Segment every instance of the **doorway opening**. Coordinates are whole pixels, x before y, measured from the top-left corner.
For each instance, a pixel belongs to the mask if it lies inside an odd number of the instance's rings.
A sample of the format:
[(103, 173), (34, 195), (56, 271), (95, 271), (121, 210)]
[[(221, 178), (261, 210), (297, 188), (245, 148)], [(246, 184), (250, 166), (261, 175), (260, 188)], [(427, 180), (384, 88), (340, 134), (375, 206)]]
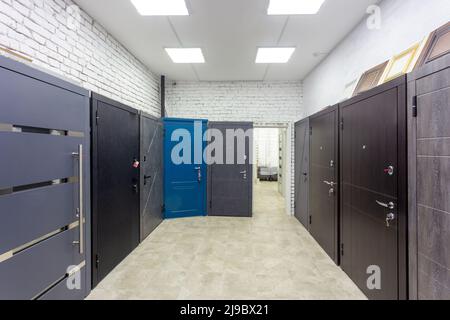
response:
[(289, 130), (289, 124), (284, 124), (255, 124), (253, 148), (254, 161), (253, 170), (253, 190), (254, 208), (263, 210), (267, 209), (277, 214), (286, 214), (291, 215), (291, 209), (290, 200), (291, 196), (290, 167), (290, 142), (291, 136)]

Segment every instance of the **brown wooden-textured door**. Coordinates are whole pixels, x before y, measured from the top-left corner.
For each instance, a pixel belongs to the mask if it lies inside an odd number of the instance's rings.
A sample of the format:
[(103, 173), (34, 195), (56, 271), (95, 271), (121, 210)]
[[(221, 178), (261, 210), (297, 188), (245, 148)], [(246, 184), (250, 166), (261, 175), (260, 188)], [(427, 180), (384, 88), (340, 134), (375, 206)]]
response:
[(450, 54), (442, 58), (428, 64), (410, 76), (408, 86), (409, 160), (409, 209), (410, 217), (409, 221), (410, 295), (411, 299), (437, 299), (450, 300), (450, 124)]
[[(403, 229), (405, 218), (405, 200), (402, 191), (404, 190), (405, 164), (403, 159), (406, 149), (404, 139), (405, 107), (405, 80), (404, 77), (393, 82), (368, 92), (361, 97), (341, 104), (341, 259), (341, 265), (344, 270), (370, 299), (398, 299), (401, 295), (399, 284), (404, 282), (404, 267), (399, 261), (399, 257), (405, 255), (405, 249), (400, 247), (404, 242), (398, 242), (399, 236), (404, 234)], [(399, 271), (403, 272), (402, 277), (398, 276)], [(379, 278), (370, 277), (379, 274)]]
[(338, 264), (338, 256), (337, 252), (338, 244), (338, 169), (338, 106), (333, 106), (315, 115), (310, 118), (311, 133), (310, 140), (310, 189), (309, 196), (310, 224), (310, 232), (316, 240), (331, 258)]

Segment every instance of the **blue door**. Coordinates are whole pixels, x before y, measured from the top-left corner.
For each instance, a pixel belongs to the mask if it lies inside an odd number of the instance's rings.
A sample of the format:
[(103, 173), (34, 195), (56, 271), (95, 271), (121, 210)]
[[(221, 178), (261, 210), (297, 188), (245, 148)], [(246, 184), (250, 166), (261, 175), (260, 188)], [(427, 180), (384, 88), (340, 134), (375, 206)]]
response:
[(164, 118), (164, 125), (165, 134), (164, 139), (164, 182), (165, 218), (177, 218), (197, 216), (203, 216), (207, 215), (206, 204), (207, 168), (203, 158), (203, 152), (206, 146), (206, 142), (202, 140), (204, 133), (207, 129), (207, 120)]

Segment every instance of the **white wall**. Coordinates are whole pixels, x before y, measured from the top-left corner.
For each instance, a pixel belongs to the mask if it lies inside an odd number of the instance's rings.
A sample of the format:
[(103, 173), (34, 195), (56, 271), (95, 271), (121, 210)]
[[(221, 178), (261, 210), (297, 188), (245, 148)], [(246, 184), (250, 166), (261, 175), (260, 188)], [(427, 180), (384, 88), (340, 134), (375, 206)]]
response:
[(280, 129), (274, 128), (258, 128), (254, 130), (254, 143), (256, 147), (256, 155), (254, 155), (256, 160), (256, 164), (261, 167), (272, 167), (279, 168), (279, 141)]
[(312, 114), (322, 108), (339, 102), (345, 86), (370, 68), (387, 60), (406, 49), (416, 42), (420, 40), (432, 31), (450, 20), (450, 0), (385, 0), (380, 3), (382, 22), (380, 30), (368, 30), (365, 19), (341, 42), (329, 56), (304, 79), (304, 104), (308, 115)]
[(71, 15), (74, 3), (70, 0), (0, 0), (0, 46), (10, 48), (24, 54), (33, 60), (32, 64), (68, 78), (86, 88), (136, 108), (144, 110), (156, 116), (160, 115), (159, 82), (159, 76), (151, 72), (105, 30), (88, 15), (81, 10), (79, 17)]
[(304, 116), (302, 86), (301, 81), (269, 82), (247, 81), (237, 81), (233, 82), (187, 82), (167, 83), (166, 92), (166, 105), (169, 116), (175, 117), (198, 118), (205, 118), (211, 121), (251, 121), (255, 123), (289, 123), (288, 138), (291, 143), (287, 146), (288, 162), (292, 165), (289, 169), (290, 174), (287, 178), (290, 182), (290, 197), (286, 197), (287, 209), (293, 214), (294, 199), (293, 201), (294, 185), (293, 165), (294, 157), (294, 144), (293, 123)]

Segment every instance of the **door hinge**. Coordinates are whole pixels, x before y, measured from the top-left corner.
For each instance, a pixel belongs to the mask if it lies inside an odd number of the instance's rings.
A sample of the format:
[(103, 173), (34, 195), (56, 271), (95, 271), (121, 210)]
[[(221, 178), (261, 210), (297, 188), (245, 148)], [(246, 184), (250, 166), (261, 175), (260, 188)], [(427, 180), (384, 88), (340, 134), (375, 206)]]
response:
[(95, 114), (95, 123), (97, 126), (99, 122), (99, 118), (98, 109)]
[(213, 200), (209, 201), (209, 206), (211, 210), (212, 208), (212, 201)]
[(297, 204), (295, 200), (294, 202), (294, 209), (298, 208), (297, 207)]
[(165, 205), (162, 205), (161, 208), (161, 212), (164, 213), (165, 211)]
[(309, 224), (312, 225), (312, 217), (310, 214), (309, 219)]
[(344, 256), (344, 245), (342, 242), (341, 247), (341, 256)]
[(97, 270), (99, 267), (99, 258), (98, 253), (95, 257), (95, 264)]
[(342, 118), (340, 125), (341, 125), (341, 129), (343, 132), (344, 128), (344, 120)]
[(313, 130), (311, 126), (310, 129), (310, 134), (312, 137)]
[(417, 117), (417, 96), (413, 96), (412, 101), (412, 115), (413, 117)]

